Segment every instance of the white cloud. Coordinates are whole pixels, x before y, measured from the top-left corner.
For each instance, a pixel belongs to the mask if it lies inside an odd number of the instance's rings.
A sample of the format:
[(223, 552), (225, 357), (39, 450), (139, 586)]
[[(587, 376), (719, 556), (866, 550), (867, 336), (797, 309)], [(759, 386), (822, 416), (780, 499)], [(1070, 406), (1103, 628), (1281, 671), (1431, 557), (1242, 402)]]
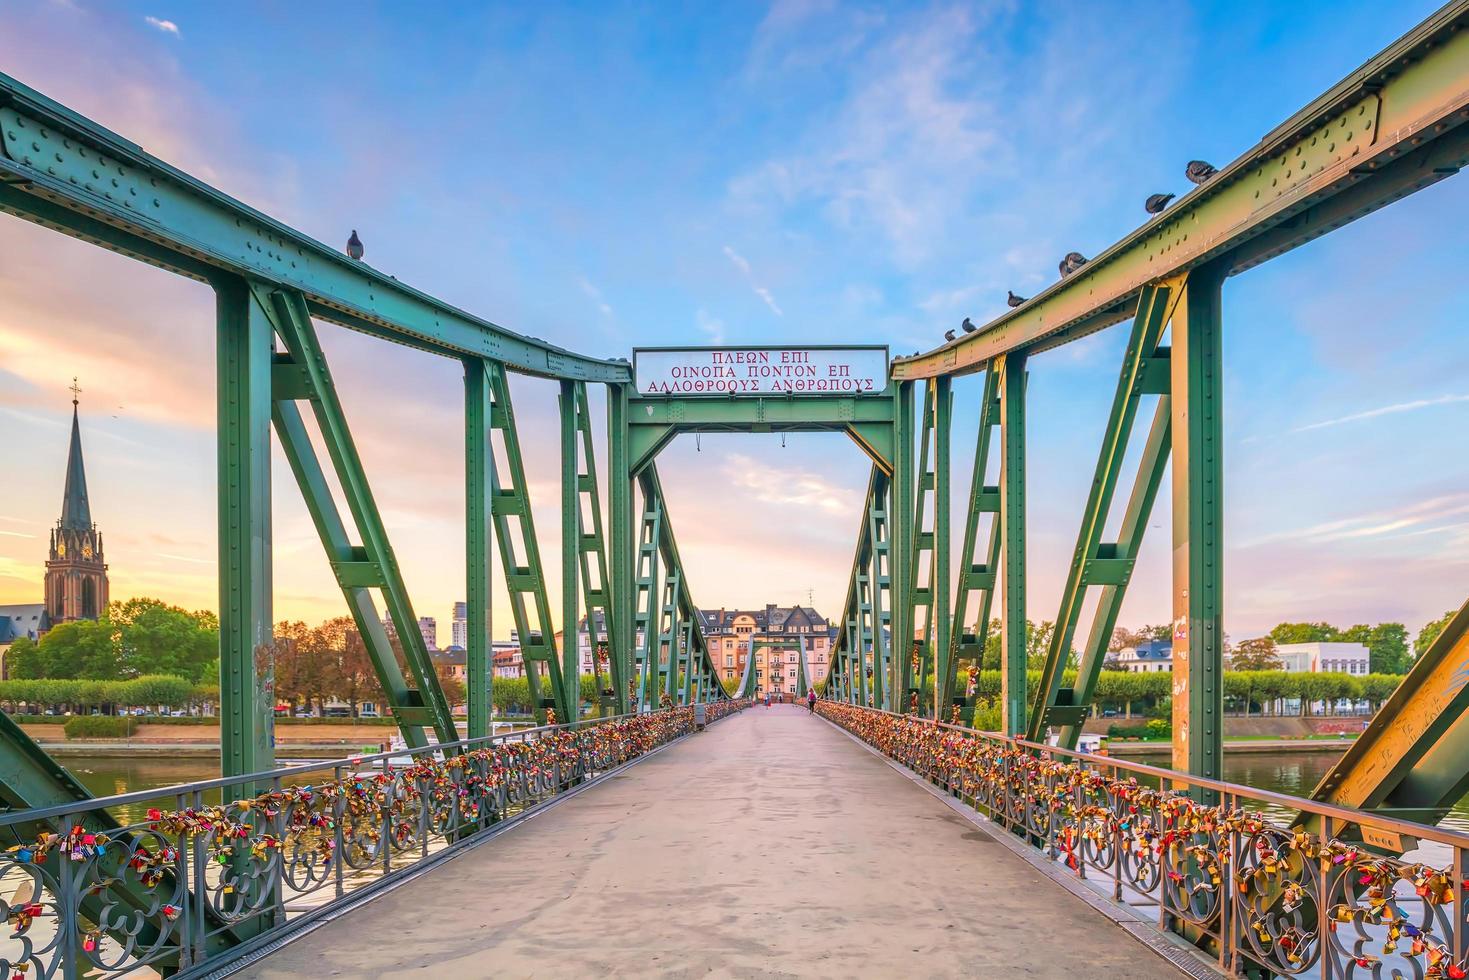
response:
[(721, 345), (725, 343), (725, 325), (723, 321), (710, 315), (707, 311), (702, 308), (696, 311), (695, 318), (697, 329), (707, 337), (710, 344), (715, 345)]
[(180, 30), (177, 24), (170, 20), (158, 18), (150, 15), (143, 18), (147, 24), (161, 32), (170, 34), (176, 37), (181, 36)]
[(1346, 415), (1301, 426), (1291, 430), (1292, 433), (1301, 433), (1374, 418), (1387, 415), (1415, 411), (1425, 408), (1443, 405), (1469, 402), (1469, 394), (1449, 394), (1431, 398), (1404, 402)]
[(603, 315), (610, 318), (614, 316), (613, 308), (605, 300), (600, 290), (583, 276), (578, 278), (578, 284), (584, 293), (590, 297)]
[(1368, 538), (1403, 537), (1431, 531), (1447, 530), (1459, 526), (1463, 521), (1448, 519), (1469, 516), (1469, 493), (1451, 493), (1428, 498), (1390, 509), (1368, 512), (1303, 528), (1289, 530), (1247, 542), (1241, 546), (1246, 548), (1280, 540), (1303, 539), (1321, 542), (1350, 541)]
[(744, 454), (731, 454), (725, 459), (724, 470), (727, 485), (746, 491), (758, 501), (779, 505), (815, 508), (828, 514), (847, 517), (857, 512), (861, 502), (857, 491), (835, 485), (818, 473), (793, 467), (786, 468), (770, 463), (768, 459), (757, 460)]
[(755, 281), (750, 263), (730, 246), (726, 245), (722, 247), (724, 253), (741, 273), (745, 278), (752, 291), (756, 293), (773, 313), (778, 316), (783, 316), (783, 312), (769, 289)]

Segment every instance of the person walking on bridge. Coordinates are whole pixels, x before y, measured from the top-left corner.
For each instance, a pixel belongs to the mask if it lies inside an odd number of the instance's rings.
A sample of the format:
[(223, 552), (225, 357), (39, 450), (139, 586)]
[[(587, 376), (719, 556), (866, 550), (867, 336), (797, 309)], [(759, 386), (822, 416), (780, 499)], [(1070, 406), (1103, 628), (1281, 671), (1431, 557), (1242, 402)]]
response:
[(814, 688), (808, 690), (807, 701), (809, 713), (814, 714), (814, 708), (817, 697)]

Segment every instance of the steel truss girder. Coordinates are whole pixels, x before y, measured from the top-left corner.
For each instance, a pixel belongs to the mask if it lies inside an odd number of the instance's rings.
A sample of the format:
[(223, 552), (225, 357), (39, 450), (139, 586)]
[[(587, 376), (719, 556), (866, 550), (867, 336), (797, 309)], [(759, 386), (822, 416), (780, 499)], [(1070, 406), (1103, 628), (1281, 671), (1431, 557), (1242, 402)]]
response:
[(1001, 700), (1005, 735), (1020, 735), (1025, 729), (1027, 675), (1026, 534), (1026, 356), (1024, 352), (1010, 352), (998, 358), (997, 372), (1000, 401), (1000, 500), (997, 520), (1001, 542), (1001, 563), (1004, 570), (1001, 625)]
[[(586, 383), (581, 382), (563, 382), (563, 424), (569, 411), (574, 419), (571, 467), (563, 475), (575, 478), (575, 493), (564, 531), (574, 531), (575, 551), (573, 558), (580, 582), (582, 599), (593, 651), (594, 676), (599, 696), (605, 698), (596, 622), (601, 617), (609, 648), (615, 633), (615, 614), (610, 582), (600, 497), (595, 466), (595, 442), (592, 429)], [(625, 683), (623, 662), (618, 658), (609, 656), (609, 682), (614, 695)], [(576, 460), (576, 445), (580, 445), (580, 461)], [(582, 519), (589, 514), (589, 524)]]
[(846, 679), (845, 695), (853, 703), (887, 708), (884, 692), (889, 686), (889, 632), (891, 621), (888, 599), (891, 588), (888, 533), (889, 477), (874, 464), (863, 506), (838, 645), (832, 656), (834, 674), (840, 659)]
[(1469, 1), (1453, 0), (1280, 126), (1217, 175), (1065, 279), (977, 330), (920, 356), (893, 359), (892, 378), (906, 380), (978, 370), (996, 356), (1018, 348), (1037, 350), (1074, 340), (1133, 315), (1142, 288), (1216, 259), (1228, 276), (1283, 253), (1451, 175), (1469, 162)]
[[(1180, 282), (1150, 286), (1144, 289), (1124, 357), (1072, 561), (1028, 725), (1027, 738), (1044, 742), (1049, 727), (1061, 727), (1061, 746), (1074, 749), (1089, 706), (1168, 457), (1171, 408), (1169, 350), (1160, 343), (1180, 294)], [(1142, 397), (1147, 394), (1161, 396), (1117, 541), (1102, 541)], [(1075, 688), (1061, 686), (1089, 587), (1103, 589), (1088, 639), (1080, 658)]]
[[(987, 483), (990, 449), (1000, 422), (1000, 402), (997, 370), (992, 366), (985, 374), (961, 555), (962, 566), (959, 572), (952, 615), (951, 647), (956, 668), (959, 660), (972, 659), (977, 667), (981, 664), (999, 566), (1001, 537), (998, 519), (1000, 508), (1000, 487)], [(986, 514), (992, 515), (983, 561), (975, 562), (981, 523)], [(965, 632), (970, 594), (977, 594), (976, 634)]]
[[(491, 450), (491, 511), (502, 569), (537, 722), (546, 721), (541, 691), (540, 665), (545, 665), (559, 721), (575, 720), (580, 699), (579, 678), (574, 674), (568, 678), (558, 657), (544, 571), (537, 538), (506, 370), (500, 362), (486, 361), (485, 370), (490, 395), (489, 434), (499, 433), (506, 463), (503, 473)], [(571, 645), (576, 643), (574, 622), (569, 629)]]
[(195, 279), (235, 276), (260, 281), (302, 295), (313, 316), (441, 354), (499, 360), (515, 370), (545, 376), (600, 381), (628, 381), (631, 371), (627, 363), (586, 357), (519, 334), (459, 310), (272, 219), (144, 152), (141, 147), (0, 73), (0, 176), (5, 177), (0, 209)]
[[(926, 383), (919, 447), (911, 555), (909, 565), (909, 622), (914, 624), (913, 650), (918, 662), (911, 685), (920, 691), (931, 670), (935, 679), (930, 716), (942, 720), (952, 687), (952, 670), (949, 599), (949, 563), (950, 431), (952, 419), (951, 379), (941, 376)], [(933, 528), (924, 529), (931, 502)]]
[[(644, 516), (638, 545), (634, 623), (641, 637), (636, 650), (636, 668), (643, 672), (639, 687), (642, 709), (657, 706), (659, 693), (666, 693), (677, 702), (687, 703), (695, 686), (710, 693), (717, 700), (726, 698), (704, 635), (698, 609), (692, 598), (667, 511), (655, 465), (646, 466), (637, 477), (644, 503)], [(684, 685), (676, 683), (680, 665), (684, 667)], [(666, 648), (668, 656), (665, 674), (662, 654)], [(658, 575), (660, 561), (664, 571)]]
[(1430, 825), (1436, 825), (1469, 788), (1469, 667), (1469, 603), (1465, 602), (1426, 651), (1414, 662), (1407, 676), (1375, 715), (1364, 732), (1314, 789), (1312, 800), (1369, 810)]
[[(428, 744), (424, 729), (431, 726), (440, 741), (451, 742), (458, 739), (449, 704), (442, 691), (354, 443), (323, 352), (302, 295), (252, 283), (252, 295), (285, 347), (275, 355), (272, 373), (273, 423), (342, 591), (406, 743), (413, 748)], [(297, 401), (308, 400), (361, 545), (352, 543), (299, 409)], [(370, 590), (380, 590), (414, 684), (407, 681), (379, 616)]]

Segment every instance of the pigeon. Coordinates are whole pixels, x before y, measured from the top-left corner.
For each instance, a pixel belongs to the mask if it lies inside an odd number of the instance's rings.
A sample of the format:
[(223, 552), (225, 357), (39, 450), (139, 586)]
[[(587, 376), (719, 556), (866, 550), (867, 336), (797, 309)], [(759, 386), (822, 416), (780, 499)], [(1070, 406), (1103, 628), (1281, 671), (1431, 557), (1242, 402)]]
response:
[(951, 342), (955, 340), (956, 335), (954, 330), (951, 329), (945, 332), (944, 337), (946, 342)]
[(1088, 261), (1084, 256), (1077, 252), (1068, 252), (1059, 265), (1060, 274), (1063, 279), (1078, 270)]
[(1159, 214), (1166, 208), (1168, 204), (1176, 195), (1170, 193), (1168, 194), (1154, 194), (1149, 196), (1146, 200), (1145, 205), (1145, 209), (1148, 214)]
[(965, 317), (961, 325), (963, 330), (966, 334), (974, 332), (977, 328), (972, 322), (970, 318)]
[(1027, 298), (1019, 296), (1012, 291), (1008, 291), (1007, 298), (1007, 306), (1013, 309), (1023, 305), (1027, 300)]
[(350, 258), (360, 261), (363, 257), (364, 253), (363, 243), (358, 236), (357, 232), (354, 228), (347, 243), (346, 251)]
[(1218, 173), (1217, 169), (1205, 161), (1193, 160), (1187, 164), (1185, 175), (1188, 180), (1195, 184), (1200, 185), (1206, 182)]

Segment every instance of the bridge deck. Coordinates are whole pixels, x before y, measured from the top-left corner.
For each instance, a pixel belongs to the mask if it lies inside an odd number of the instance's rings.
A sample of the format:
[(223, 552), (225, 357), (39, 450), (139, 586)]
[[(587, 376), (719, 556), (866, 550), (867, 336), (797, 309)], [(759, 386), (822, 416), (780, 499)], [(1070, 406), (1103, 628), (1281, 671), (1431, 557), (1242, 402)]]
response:
[(247, 970), (251, 977), (394, 976), (419, 970), (440, 978), (665, 975), (793, 976), (1178, 977), (1176, 969), (877, 757), (801, 706), (750, 709), (684, 741), (443, 866), (321, 927)]

